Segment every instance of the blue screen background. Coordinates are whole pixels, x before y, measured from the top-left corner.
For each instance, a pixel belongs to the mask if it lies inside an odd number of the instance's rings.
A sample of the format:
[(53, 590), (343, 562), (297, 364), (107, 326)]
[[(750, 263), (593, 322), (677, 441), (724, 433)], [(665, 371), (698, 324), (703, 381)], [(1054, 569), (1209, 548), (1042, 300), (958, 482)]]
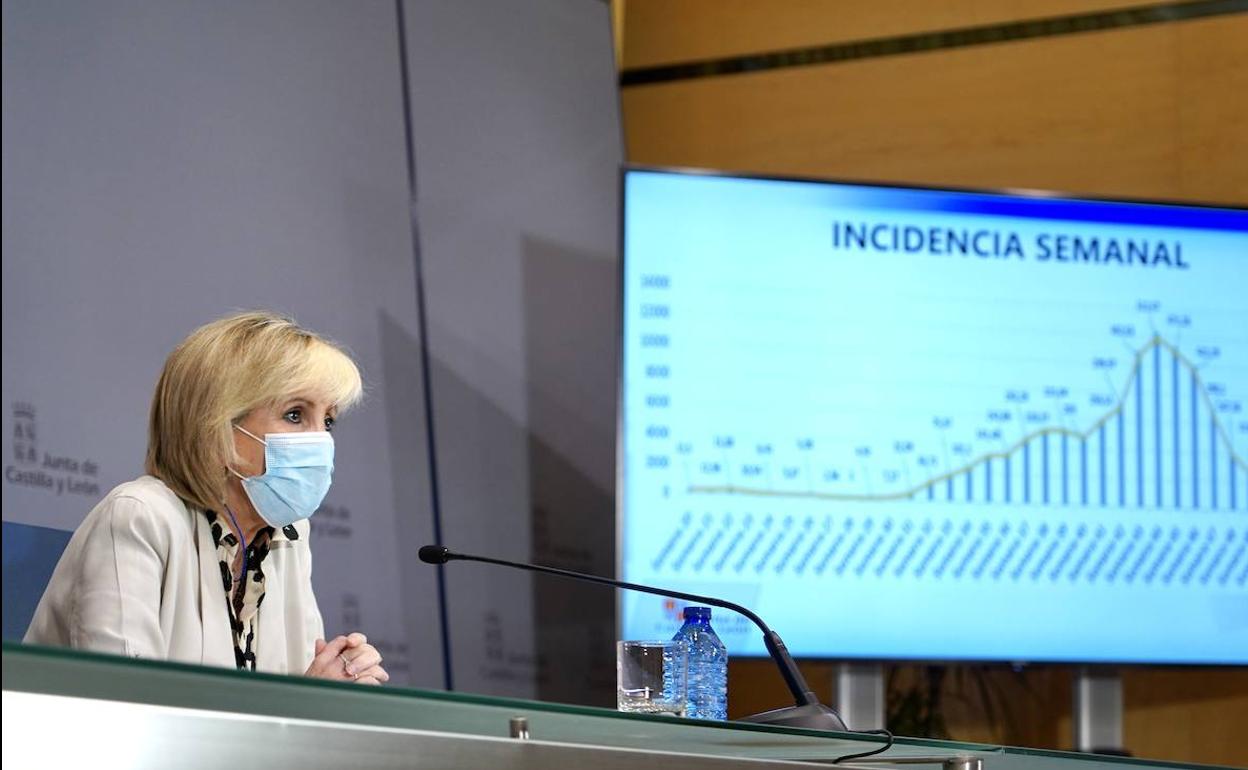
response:
[[(634, 170), (625, 179), (620, 561), (623, 579), (723, 597), (755, 609), (800, 657), (1115, 662), (1248, 663), (1248, 212), (1233, 210), (740, 178)], [(931, 241), (913, 249), (833, 240), (834, 223), (925, 232), (949, 230), (1017, 238), (1021, 253), (960, 254)], [(626, 592), (621, 602), (623, 638), (668, 638), (679, 625), (680, 603)], [(1105, 252), (1111, 241), (1165, 253), (1168, 265), (1071, 260), (1068, 245), (1076, 240)], [(713, 622), (733, 655), (765, 655), (760, 635), (742, 618), (718, 612)]]

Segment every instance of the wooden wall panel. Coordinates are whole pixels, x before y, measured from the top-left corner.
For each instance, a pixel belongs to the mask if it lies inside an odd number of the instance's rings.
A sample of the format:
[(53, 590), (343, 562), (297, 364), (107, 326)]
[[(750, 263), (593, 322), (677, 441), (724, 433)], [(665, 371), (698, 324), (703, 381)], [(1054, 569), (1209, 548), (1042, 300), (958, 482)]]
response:
[[(1244, 109), (1232, 96), (1248, 74), (1248, 57), (1235, 55), (1231, 40), (1248, 38), (1248, 15), (806, 67), (624, 88), (622, 94), (629, 159), (635, 162), (854, 179), (984, 187), (1028, 187), (1090, 194), (1248, 203), (1248, 154), (1245, 150)], [(1198, 83), (1182, 80), (1188, 70), (1202, 73)]]
[(615, 0), (623, 6), (624, 68), (633, 68), (932, 31), (1088, 13), (1142, 5), (1138, 0), (944, 0), (935, 3), (930, 0), (689, 0)]
[[(1248, 205), (1248, 13), (1039, 39), (625, 88), (622, 95), (629, 161), (787, 175), (994, 188), (1027, 187), (1075, 193)], [(625, 68), (691, 61), (1141, 5), (1122, 1), (1039, 0), (926, 2), (918, 0), (625, 0), (621, 58)], [(1123, 669), (1126, 746), (1140, 757), (1248, 766), (1242, 726), (1248, 724), (1248, 669)], [(973, 687), (968, 666), (951, 666), (943, 701), (947, 731), (956, 739), (1067, 749), (1071, 747), (1071, 669), (1039, 665), (1016, 674), (1005, 666), (978, 671), (999, 702), (993, 709)], [(786, 690), (768, 660), (734, 660), (730, 667), (730, 716), (742, 716), (786, 704)], [(801, 666), (817, 693), (829, 702), (834, 665), (818, 661)], [(896, 666), (901, 680), (919, 675), (918, 666)]]
[(1179, 168), (1173, 197), (1225, 201), (1248, 206), (1248, 14), (1177, 25), (1175, 79), (1178, 89), (1177, 139)]
[[(639, 163), (818, 177), (996, 188), (1028, 187), (1085, 194), (1248, 205), (1248, 13), (1100, 32), (624, 88), (622, 98), (629, 160)], [(842, 0), (625, 0), (620, 60), (631, 68), (1133, 6), (1139, 2), (1060, 0), (952, 0), (948, 2)], [(1137, 756), (1248, 767), (1248, 748), (1241, 728), (1248, 723), (1248, 669), (1126, 669), (1124, 674), (1125, 743)], [(953, 738), (1063, 749), (1071, 747), (1071, 669), (1062, 666), (1032, 667), (1018, 674), (1003, 666), (983, 672), (984, 679), (1011, 707), (1008, 719), (967, 686), (967, 667), (951, 667), (944, 699), (946, 725)], [(784, 705), (788, 694), (769, 661), (733, 661), (730, 667), (731, 717)], [(831, 700), (832, 663), (804, 663), (806, 677), (822, 698)], [(894, 669), (901, 678), (917, 676), (915, 666)]]
[(1124, 679), (1124, 741), (1140, 756), (1234, 766), (1248, 766), (1245, 728), (1248, 724), (1248, 669), (1214, 669), (1198, 670), (1133, 668)]
[[(1137, 757), (1232, 766), (1248, 766), (1243, 727), (1248, 724), (1248, 670), (1242, 668), (1206, 669), (1127, 667), (1122, 670), (1124, 698), (1124, 745)], [(949, 666), (942, 697), (942, 713), (949, 737), (964, 741), (1065, 750), (1072, 748), (1072, 669), (1058, 665), (1036, 666), (1017, 671), (1001, 666)], [(729, 673), (730, 719), (787, 705), (791, 700), (777, 671), (769, 660), (732, 660)], [(804, 677), (825, 703), (832, 703), (833, 664), (820, 661), (802, 663)], [(903, 665), (892, 669), (904, 686), (920, 676), (919, 667)]]

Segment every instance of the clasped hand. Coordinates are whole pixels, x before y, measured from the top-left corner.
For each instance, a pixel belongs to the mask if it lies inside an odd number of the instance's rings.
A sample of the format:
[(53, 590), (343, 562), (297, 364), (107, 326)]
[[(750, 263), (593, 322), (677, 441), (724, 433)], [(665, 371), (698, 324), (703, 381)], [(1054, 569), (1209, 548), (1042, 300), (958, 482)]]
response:
[(367, 640), (364, 634), (356, 632), (346, 636), (339, 636), (329, 641), (318, 639), (315, 643), (315, 656), (304, 675), (313, 677), (367, 684), (380, 684), (389, 680), (389, 675), (381, 666), (382, 656)]

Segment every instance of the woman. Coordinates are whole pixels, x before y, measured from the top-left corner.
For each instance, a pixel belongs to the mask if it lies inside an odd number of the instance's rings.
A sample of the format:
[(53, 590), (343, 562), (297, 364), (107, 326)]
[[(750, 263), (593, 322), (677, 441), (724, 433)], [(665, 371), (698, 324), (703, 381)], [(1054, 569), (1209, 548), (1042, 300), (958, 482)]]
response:
[(342, 349), (278, 315), (254, 311), (230, 316), (196, 329), (167, 359), (152, 399), (145, 475), (115, 488), (89, 513), (68, 544), (35, 613), (24, 641), (128, 655), (375, 684), (389, 680), (377, 651), (359, 632), (325, 642), (323, 624), (312, 590), (308, 521), (329, 489), (333, 466), (332, 428), (338, 414), (358, 402), (363, 390), (357, 367)]

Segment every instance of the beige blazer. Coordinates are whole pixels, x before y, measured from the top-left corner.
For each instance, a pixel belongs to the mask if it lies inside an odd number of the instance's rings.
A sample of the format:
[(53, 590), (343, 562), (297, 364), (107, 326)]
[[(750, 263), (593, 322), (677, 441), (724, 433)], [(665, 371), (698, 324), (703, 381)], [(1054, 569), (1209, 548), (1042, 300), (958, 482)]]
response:
[[(25, 637), (25, 642), (207, 665), (236, 667), (234, 650), (219, 562), (207, 518), (201, 510), (187, 505), (157, 478), (145, 476), (114, 488), (88, 515), (73, 535), (46, 588)], [(313, 658), (315, 640), (323, 637), (323, 623), (311, 586), (311, 554), (308, 544), (309, 526), (306, 520), (296, 524), (298, 540), (275, 540), (265, 561), (266, 595), (257, 619), (256, 670), (302, 675)]]

